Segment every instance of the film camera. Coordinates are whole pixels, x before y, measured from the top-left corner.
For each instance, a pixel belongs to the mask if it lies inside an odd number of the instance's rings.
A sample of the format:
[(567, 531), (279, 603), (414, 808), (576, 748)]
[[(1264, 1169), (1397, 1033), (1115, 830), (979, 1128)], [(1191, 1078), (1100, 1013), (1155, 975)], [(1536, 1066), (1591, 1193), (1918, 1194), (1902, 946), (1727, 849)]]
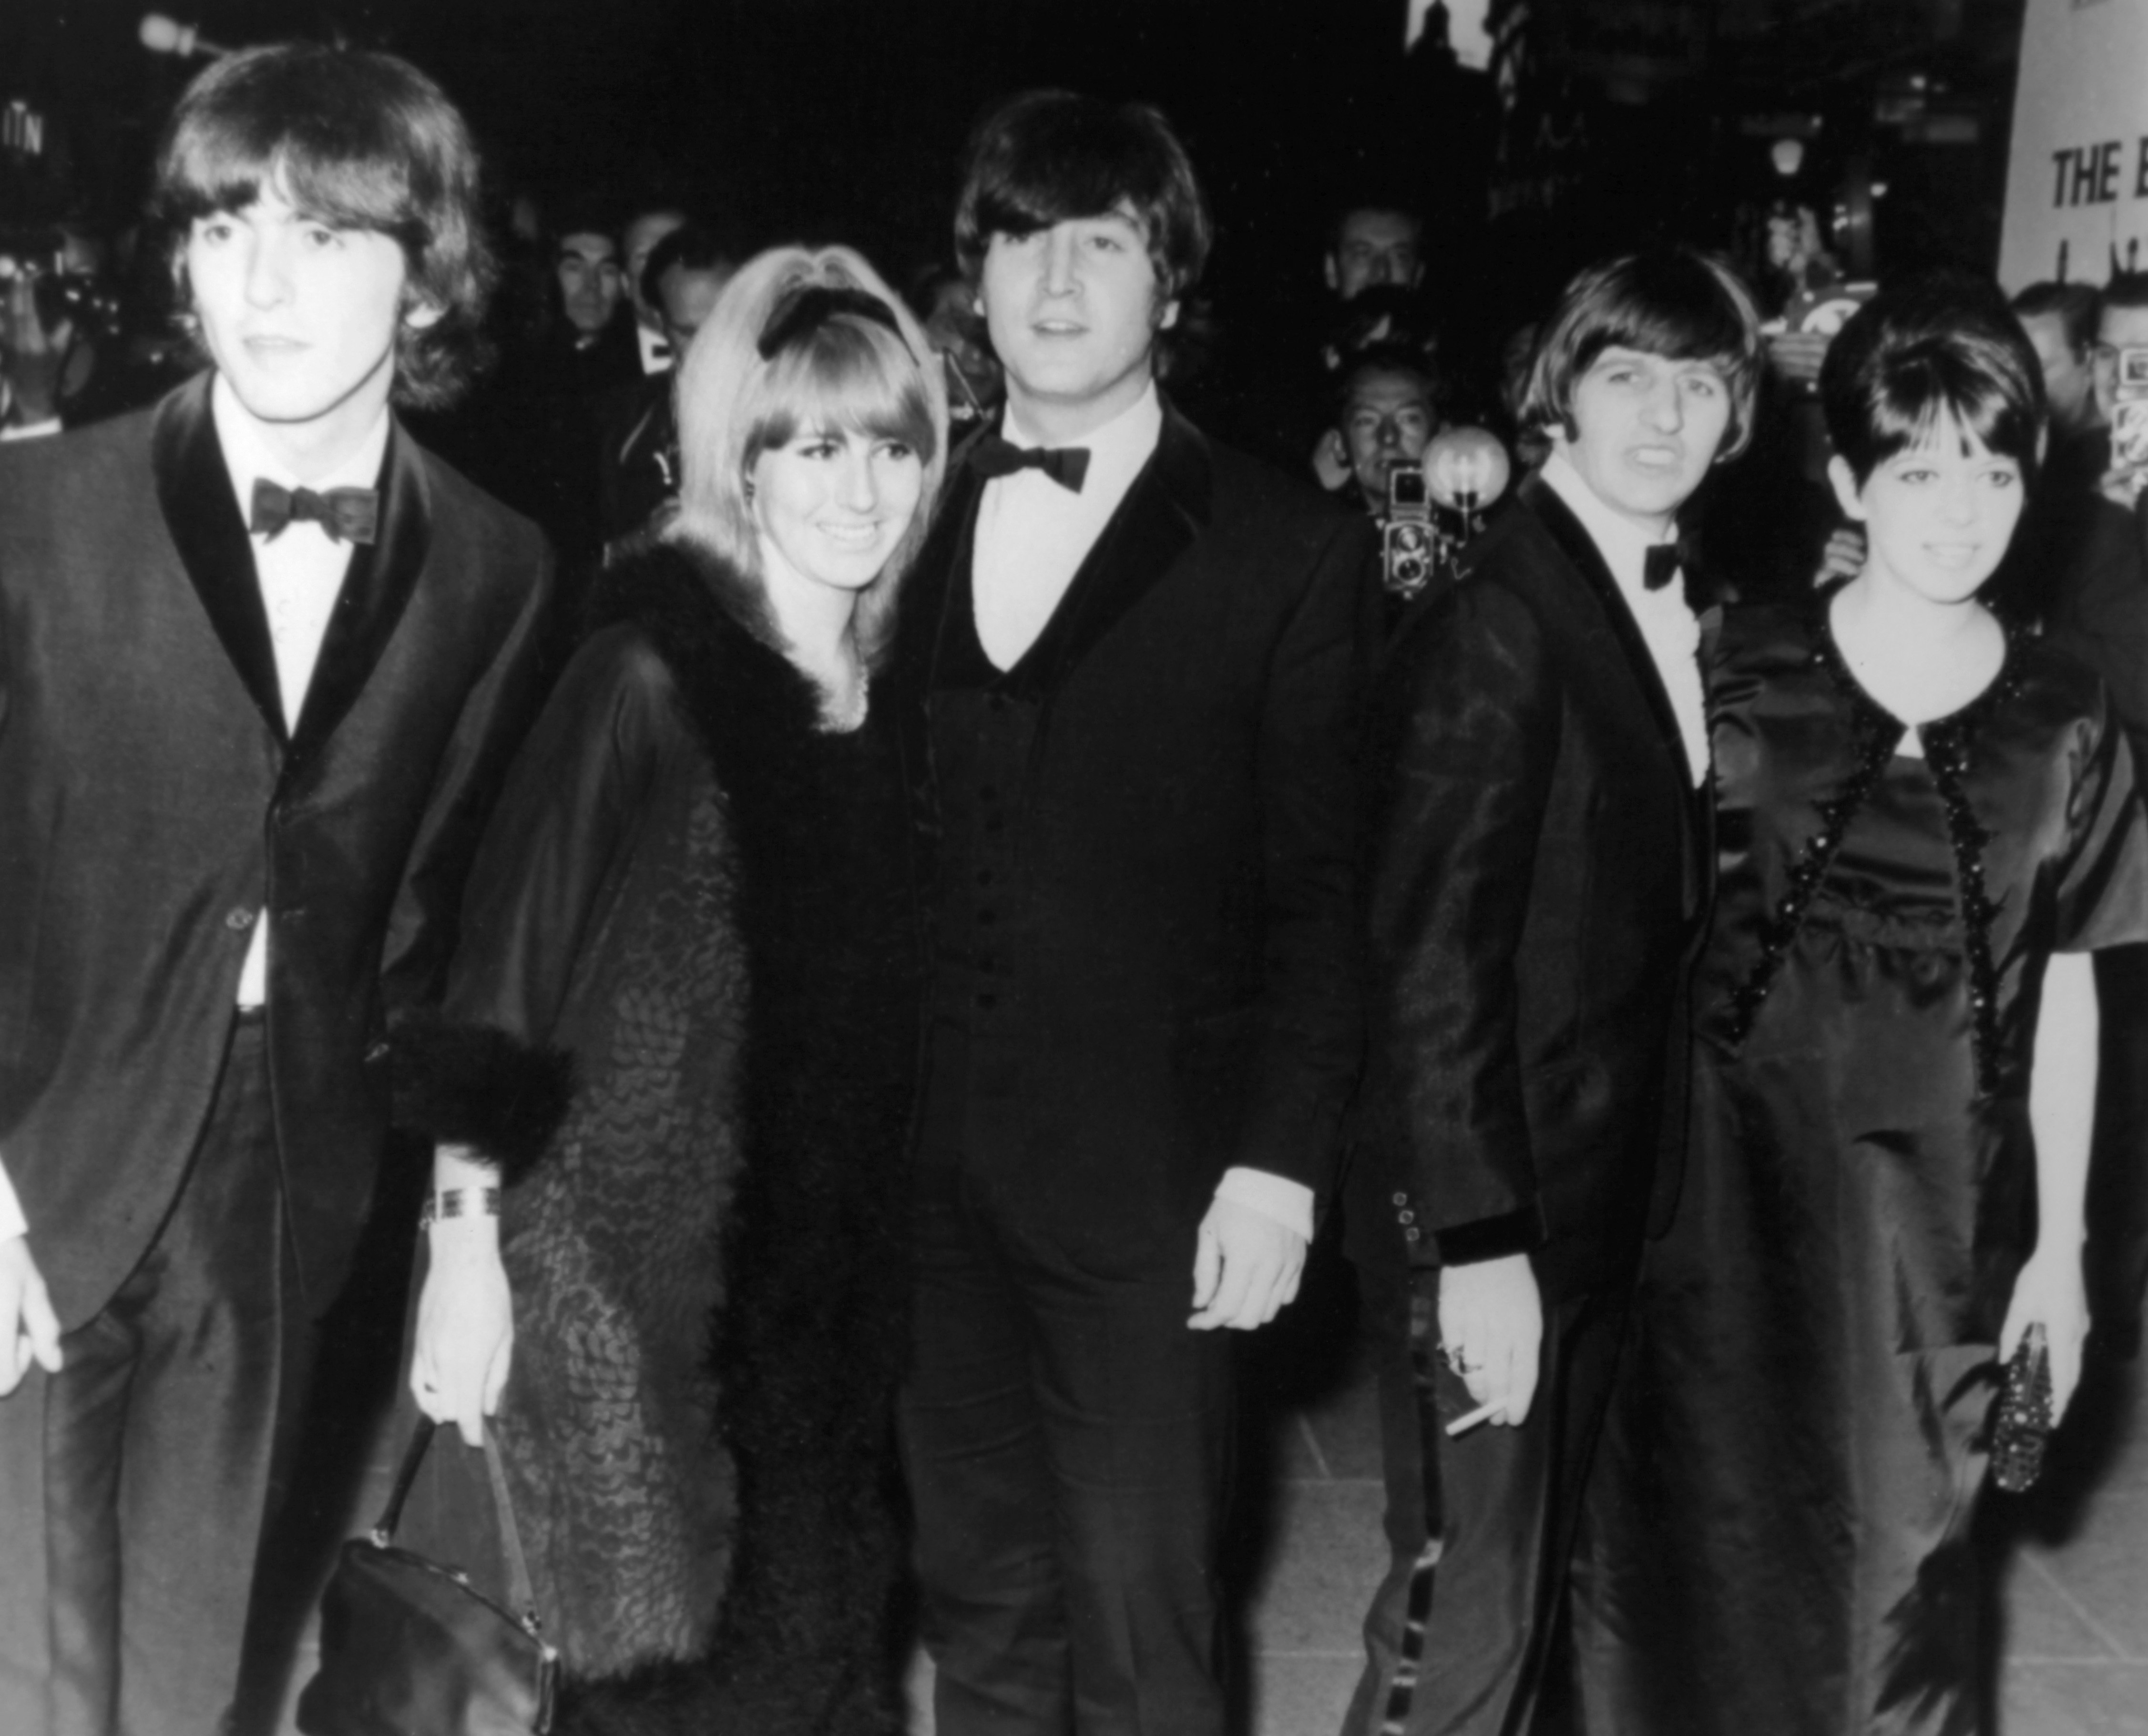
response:
[(1383, 585), (1389, 595), (1405, 599), (1420, 592), (1433, 577), (1441, 559), (1441, 539), (1433, 520), (1430, 494), (1425, 470), (1421, 464), (1397, 464), (1388, 471), (1387, 508), (1383, 519)]
[(1510, 475), (1510, 459), (1497, 438), (1481, 428), (1461, 424), (1442, 430), (1426, 445), (1422, 464), (1394, 466), (1388, 474), (1387, 510), (1383, 519), (1383, 582), (1393, 606), (1418, 594), (1441, 574), (1453, 569), (1463, 548), (1483, 528), (1483, 514), (1502, 495)]
[(0, 305), (13, 303), (27, 289), (38, 320), (48, 332), (64, 324), (72, 325), (78, 339), (107, 338), (118, 331), (121, 311), (118, 296), (93, 276), (67, 268), (64, 239), (52, 231), (21, 231), (0, 228)]
[(2115, 357), (2116, 399), (2112, 407), (2110, 427), (2110, 459), (2115, 468), (2148, 472), (2148, 348), (2129, 347), (2118, 349)]

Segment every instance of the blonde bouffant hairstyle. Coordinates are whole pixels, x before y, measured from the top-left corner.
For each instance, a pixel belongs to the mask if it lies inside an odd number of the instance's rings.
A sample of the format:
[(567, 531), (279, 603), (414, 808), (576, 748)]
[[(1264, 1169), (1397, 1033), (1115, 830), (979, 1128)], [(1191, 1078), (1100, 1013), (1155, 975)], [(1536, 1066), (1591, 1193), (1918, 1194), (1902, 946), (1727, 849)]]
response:
[[(887, 648), (900, 584), (924, 539), (946, 467), (948, 419), (942, 372), (916, 319), (862, 257), (850, 248), (786, 246), (765, 251), (748, 262), (726, 285), (679, 367), (674, 389), (681, 457), (680, 509), (666, 539), (707, 550), (756, 585), (765, 579), (749, 480), (760, 456), (807, 431), (849, 432), (906, 442), (923, 461), (923, 485), (915, 517), (881, 573), (860, 595), (852, 626), (861, 656), (871, 667)], [(806, 325), (765, 358), (760, 353), (762, 337), (800, 291), (816, 288), (863, 293), (886, 306), (891, 324), (846, 309)]]

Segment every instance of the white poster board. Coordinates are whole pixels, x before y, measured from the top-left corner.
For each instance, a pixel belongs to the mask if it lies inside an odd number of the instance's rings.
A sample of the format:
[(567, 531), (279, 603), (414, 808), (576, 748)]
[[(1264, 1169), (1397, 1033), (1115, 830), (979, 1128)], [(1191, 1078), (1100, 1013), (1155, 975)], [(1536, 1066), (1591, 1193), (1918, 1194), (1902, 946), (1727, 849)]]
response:
[(2114, 250), (2120, 266), (2148, 270), (2148, 0), (2025, 0), (1999, 276), (2009, 293), (2058, 276), (2063, 244), (2067, 280), (2100, 283), (2110, 273)]

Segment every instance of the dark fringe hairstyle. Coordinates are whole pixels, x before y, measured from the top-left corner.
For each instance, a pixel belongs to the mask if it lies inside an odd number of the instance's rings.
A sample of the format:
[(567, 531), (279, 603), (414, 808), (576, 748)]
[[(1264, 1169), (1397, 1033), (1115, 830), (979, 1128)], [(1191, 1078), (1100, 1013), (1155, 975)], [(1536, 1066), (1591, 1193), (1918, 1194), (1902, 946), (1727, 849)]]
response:
[(1927, 445), (1946, 419), (1989, 450), (2016, 460), (2027, 485), (2035, 482), (2045, 408), (2040, 365), (2018, 320), (1995, 284), (1963, 273), (1946, 273), (1920, 278), (1881, 292), (1847, 321), (1828, 349), (1819, 379), (1822, 407), (1831, 442), (1861, 487), (1880, 464), (1900, 452)]
[(1718, 461), (1737, 456), (1751, 439), (1754, 400), (1762, 360), (1758, 317), (1749, 291), (1731, 268), (1719, 258), (1684, 247), (1626, 254), (1586, 268), (1569, 282), (1535, 349), (1518, 417), (1524, 431), (1563, 430), (1568, 439), (1578, 438), (1572, 409), (1574, 385), (1606, 349), (1616, 347), (1674, 359), (1705, 362), (1722, 374), (1730, 394), (1731, 414)]
[(183, 306), (191, 303), (184, 253), (193, 222), (212, 213), (239, 212), (270, 191), (304, 215), (336, 228), (377, 231), (397, 241), (406, 256), (406, 304), (436, 308), (442, 317), (423, 329), (399, 325), (394, 401), (429, 409), (452, 403), (482, 360), (481, 320), (497, 270), (479, 220), (479, 162), (461, 115), (434, 82), (405, 62), (385, 53), (289, 43), (241, 51), (212, 63), (183, 94), (160, 145), (150, 214), (166, 228), (170, 263)]
[(1187, 296), (1200, 278), (1212, 240), (1212, 221), (1189, 158), (1162, 113), (1148, 104), (1117, 104), (1065, 91), (1041, 90), (1018, 95), (985, 118), (967, 144), (956, 223), (956, 256), (974, 283), (993, 233), (1024, 236), (1070, 219), (1101, 216), (1124, 206), (1131, 210), (1148, 247), (1162, 303)]

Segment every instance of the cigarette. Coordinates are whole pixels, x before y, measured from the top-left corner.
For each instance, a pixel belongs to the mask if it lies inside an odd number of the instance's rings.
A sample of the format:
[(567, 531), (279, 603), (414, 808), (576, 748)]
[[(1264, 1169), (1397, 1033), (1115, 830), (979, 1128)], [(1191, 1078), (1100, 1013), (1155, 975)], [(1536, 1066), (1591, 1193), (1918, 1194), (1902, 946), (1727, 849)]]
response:
[(1504, 1409), (1506, 1401), (1502, 1398), (1491, 1401), (1455, 1419), (1445, 1426), (1445, 1432), (1449, 1437), (1458, 1437), (1488, 1420)]

